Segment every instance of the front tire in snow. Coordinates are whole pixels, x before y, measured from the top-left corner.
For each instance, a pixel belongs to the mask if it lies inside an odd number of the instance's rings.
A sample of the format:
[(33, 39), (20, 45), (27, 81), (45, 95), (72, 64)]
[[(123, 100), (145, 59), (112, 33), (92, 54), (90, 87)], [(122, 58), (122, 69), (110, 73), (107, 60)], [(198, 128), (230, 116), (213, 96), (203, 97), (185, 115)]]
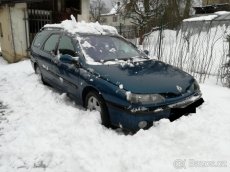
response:
[(100, 112), (101, 116), (101, 119), (102, 123), (104, 126), (109, 128), (111, 126), (110, 123), (109, 116), (108, 112), (107, 107), (103, 98), (95, 91), (91, 91), (86, 95), (85, 102), (85, 107), (91, 111), (95, 110), (96, 111)]

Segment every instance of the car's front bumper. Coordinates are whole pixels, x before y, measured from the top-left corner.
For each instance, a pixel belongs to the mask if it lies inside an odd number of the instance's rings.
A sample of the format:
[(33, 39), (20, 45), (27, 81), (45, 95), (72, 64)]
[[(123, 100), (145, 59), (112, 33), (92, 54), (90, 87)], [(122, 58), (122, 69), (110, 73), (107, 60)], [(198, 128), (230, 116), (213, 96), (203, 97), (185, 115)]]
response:
[[(107, 103), (110, 116), (111, 123), (114, 125), (122, 127), (129, 130), (136, 131), (142, 128), (146, 129), (152, 126), (154, 121), (158, 121), (161, 119), (166, 118), (171, 120), (169, 121), (173, 121), (184, 115), (191, 113), (195, 113), (196, 112), (196, 108), (201, 105), (204, 101), (201, 95), (193, 95), (181, 101), (174, 103), (158, 107), (150, 108), (145, 108), (141, 107), (137, 108), (127, 108), (111, 103)], [(143, 124), (147, 124), (146, 125), (145, 127), (141, 127), (143, 126)]]

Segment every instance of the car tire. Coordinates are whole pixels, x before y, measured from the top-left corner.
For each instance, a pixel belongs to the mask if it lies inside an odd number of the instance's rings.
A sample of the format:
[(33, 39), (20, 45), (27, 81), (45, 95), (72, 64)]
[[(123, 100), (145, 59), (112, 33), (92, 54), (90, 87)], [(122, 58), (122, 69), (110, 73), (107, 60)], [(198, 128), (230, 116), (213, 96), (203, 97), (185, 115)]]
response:
[(38, 65), (35, 65), (35, 73), (38, 77), (40, 82), (41, 81), (44, 85), (45, 84), (41, 71)]
[(91, 91), (86, 95), (85, 102), (85, 106), (88, 110), (92, 111), (94, 110), (99, 111), (101, 115), (101, 119), (102, 125), (103, 125), (108, 128), (111, 127), (109, 116), (108, 110), (104, 100), (96, 91)]

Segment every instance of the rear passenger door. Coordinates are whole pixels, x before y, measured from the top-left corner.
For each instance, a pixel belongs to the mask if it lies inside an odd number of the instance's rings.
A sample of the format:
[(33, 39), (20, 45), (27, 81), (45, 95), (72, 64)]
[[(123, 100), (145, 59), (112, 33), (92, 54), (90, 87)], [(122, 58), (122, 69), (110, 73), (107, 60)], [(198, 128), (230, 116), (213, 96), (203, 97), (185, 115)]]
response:
[(50, 84), (55, 87), (60, 88), (60, 87), (58, 84), (58, 76), (54, 69), (55, 69), (55, 65), (57, 65), (57, 56), (56, 58), (57, 52), (57, 46), (60, 39), (60, 34), (58, 33), (52, 33), (45, 42), (42, 48), (42, 52), (39, 59), (40, 59), (40, 67), (43, 73), (43, 75), (47, 76), (47, 80), (48, 79)]

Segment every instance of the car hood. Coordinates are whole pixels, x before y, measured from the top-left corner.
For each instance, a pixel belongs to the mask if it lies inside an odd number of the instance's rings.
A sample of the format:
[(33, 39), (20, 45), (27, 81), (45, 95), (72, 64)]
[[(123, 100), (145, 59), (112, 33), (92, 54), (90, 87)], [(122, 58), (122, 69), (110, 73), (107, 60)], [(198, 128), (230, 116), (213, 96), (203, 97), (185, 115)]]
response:
[(122, 88), (133, 93), (139, 93), (143, 94), (150, 93), (165, 93), (180, 94), (185, 93), (194, 81), (194, 78), (188, 74), (177, 68), (159, 61), (151, 60), (147, 60), (142, 62), (128, 63), (123, 63), (111, 65), (98, 65), (90, 66), (93, 70), (96, 73), (108, 81), (118, 86), (123, 85), (119, 87)]

